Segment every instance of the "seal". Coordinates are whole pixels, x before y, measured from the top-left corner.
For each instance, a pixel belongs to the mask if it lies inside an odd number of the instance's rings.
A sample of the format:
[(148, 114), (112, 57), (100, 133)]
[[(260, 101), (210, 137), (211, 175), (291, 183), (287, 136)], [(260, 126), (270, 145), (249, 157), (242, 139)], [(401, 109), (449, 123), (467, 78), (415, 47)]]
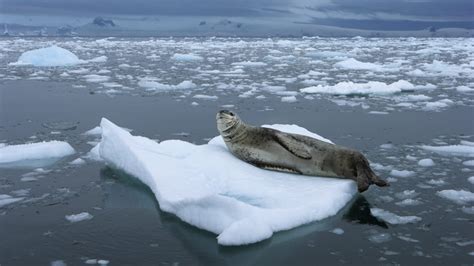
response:
[(226, 110), (221, 110), (216, 116), (218, 130), (232, 154), (244, 161), (261, 168), (311, 176), (320, 176), (352, 179), (357, 182), (359, 192), (365, 191), (372, 183), (382, 187), (390, 185), (385, 181), (379, 178), (372, 170), (367, 159), (358, 151), (302, 135), (283, 132), (273, 129), (248, 125), (243, 122), (236, 113)]

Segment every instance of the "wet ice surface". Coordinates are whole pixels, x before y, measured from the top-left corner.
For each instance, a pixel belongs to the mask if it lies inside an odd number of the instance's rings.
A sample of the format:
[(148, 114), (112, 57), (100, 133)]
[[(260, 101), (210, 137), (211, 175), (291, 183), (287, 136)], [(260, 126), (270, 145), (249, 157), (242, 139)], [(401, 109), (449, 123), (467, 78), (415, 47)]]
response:
[[(2, 101), (0, 132), (0, 146), (55, 140), (68, 142), (77, 152), (51, 164), (0, 170), (0, 234), (5, 241), (0, 241), (0, 264), (50, 264), (54, 262), (77, 264), (108, 261), (112, 264), (232, 264), (236, 265), (263, 264), (312, 264), (316, 261), (326, 264), (359, 262), (370, 264), (450, 264), (471, 263), (473, 249), (472, 218), (474, 214), (472, 198), (474, 169), (471, 162), (474, 138), (473, 113), (473, 41), (467, 39), (114, 39), (0, 39), (0, 90)], [(235, 109), (250, 124), (298, 124), (329, 138), (338, 144), (357, 148), (367, 155), (377, 173), (391, 181), (390, 188), (372, 188), (332, 218), (288, 231), (278, 233), (270, 240), (244, 248), (217, 248), (215, 235), (190, 227), (171, 215), (161, 212), (151, 192), (128, 176), (107, 168), (89, 156), (88, 151), (100, 140), (97, 130), (82, 134), (95, 127), (104, 116), (153, 140), (180, 139), (201, 145), (216, 135), (214, 113), (221, 108)], [(85, 61), (104, 56), (108, 59), (64, 67), (7, 66), (25, 51), (55, 45), (69, 50)], [(389, 94), (359, 92), (346, 95), (302, 92), (305, 87), (333, 87), (342, 82), (388, 86), (401, 80), (414, 85), (412, 90), (395, 90)], [(391, 224), (370, 214), (374, 207), (395, 215), (384, 218), (415, 216), (421, 219), (415, 223)], [(71, 223), (64, 217), (86, 212), (94, 219)]]

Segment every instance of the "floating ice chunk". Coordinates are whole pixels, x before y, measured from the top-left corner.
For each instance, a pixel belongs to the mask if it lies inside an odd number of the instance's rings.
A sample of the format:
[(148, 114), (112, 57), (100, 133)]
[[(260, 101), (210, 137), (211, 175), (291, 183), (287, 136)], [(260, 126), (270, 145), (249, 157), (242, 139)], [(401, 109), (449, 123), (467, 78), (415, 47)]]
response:
[(78, 222), (86, 220), (89, 220), (93, 218), (93, 217), (90, 213), (86, 212), (84, 212), (77, 214), (67, 215), (65, 216), (66, 220), (70, 221), (72, 223)]
[(414, 171), (404, 170), (399, 170), (393, 169), (392, 171), (391, 169), (390, 175), (397, 177), (410, 177), (414, 175), (415, 175), (415, 173)]
[(210, 100), (214, 100), (218, 99), (218, 96), (212, 95), (197, 94), (193, 96), (193, 98), (200, 99)]
[[(221, 137), (215, 137), (206, 145), (196, 145), (178, 140), (170, 140), (159, 143), (143, 137), (135, 137), (103, 118), (101, 125), (103, 131), (100, 146), (100, 156), (110, 165), (120, 169), (138, 178), (154, 192), (162, 210), (174, 214), (184, 221), (199, 228), (218, 234), (218, 243), (225, 245), (240, 245), (254, 243), (270, 237), (274, 232), (290, 229), (313, 221), (317, 221), (336, 214), (357, 193), (354, 181), (326, 178), (308, 177), (264, 170), (253, 166), (238, 159), (229, 152)], [(275, 125), (271, 127), (285, 131), (289, 128), (305, 136), (308, 131), (294, 125), (281, 126)]]
[(31, 50), (23, 53), (19, 57), (17, 62), (11, 63), (8, 65), (30, 65), (44, 67), (64, 66), (68, 66), (80, 64), (86, 62), (86, 61), (79, 59), (75, 54), (68, 50), (54, 45), (49, 47)]
[(474, 184), (474, 176), (472, 176), (468, 178), (468, 181), (472, 184)]
[(94, 161), (102, 161), (102, 158), (100, 156), (100, 143), (99, 143), (91, 149), (84, 157), (85, 158)]
[(419, 205), (422, 203), (419, 200), (415, 199), (405, 199), (399, 202), (394, 203), (399, 206), (414, 206)]
[(418, 161), (418, 165), (425, 167), (430, 167), (435, 165), (434, 161), (433, 160), (429, 158), (424, 158), (426, 159), (422, 159)]
[(189, 54), (184, 54), (176, 53), (171, 57), (173, 60), (180, 61), (190, 62), (193, 61), (202, 61), (204, 58), (200, 56), (191, 53)]
[(69, 163), (71, 165), (81, 165), (86, 163), (82, 158), (78, 158), (74, 160)]
[(370, 81), (366, 83), (340, 82), (333, 86), (329, 85), (321, 85), (313, 86), (301, 89), (299, 90), (304, 93), (316, 93), (331, 94), (340, 95), (363, 94), (370, 94), (385, 95), (397, 93), (406, 90), (414, 90), (414, 85), (407, 81), (403, 80), (398, 81), (390, 84), (383, 83), (385, 82)]
[(349, 58), (349, 59), (344, 60), (334, 64), (335, 67), (343, 69), (356, 70), (368, 70), (380, 72), (387, 71), (394, 71), (398, 69), (395, 69), (387, 68), (381, 65), (376, 64), (368, 62), (362, 62), (357, 60), (353, 58)]
[(266, 63), (262, 62), (242, 61), (244, 62), (236, 62), (232, 63), (233, 66), (237, 66), (252, 67), (262, 67), (267, 65)]
[(466, 145), (454, 145), (440, 146), (436, 146), (422, 145), (421, 148), (426, 150), (435, 152), (444, 155), (460, 156), (469, 157), (474, 157), (474, 146)]
[(369, 114), (384, 115), (390, 114), (388, 112), (382, 111), (369, 111)]
[(146, 79), (141, 79), (138, 83), (139, 86), (145, 88), (152, 90), (160, 90), (165, 91), (178, 89), (179, 90), (193, 89), (197, 87), (198, 86), (191, 81), (186, 80), (176, 85), (170, 85), (157, 82)]
[(451, 100), (447, 99), (443, 99), (433, 102), (427, 102), (425, 103), (425, 107), (422, 109), (429, 111), (436, 111), (440, 109), (445, 108), (453, 104), (454, 102)]
[(95, 63), (106, 62), (108, 58), (106, 57), (108, 56), (100, 56), (86, 61), (88, 62)]
[(43, 142), (26, 144), (15, 145), (11, 145), (0, 148), (0, 164), (14, 163), (19, 161), (34, 160), (38, 160), (54, 158), (59, 158), (67, 156), (75, 153), (75, 151), (67, 142), (59, 141), (51, 141), (47, 142)]
[(399, 216), (395, 214), (385, 210), (378, 208), (371, 208), (370, 211), (372, 215), (391, 224), (403, 224), (414, 223), (418, 222), (422, 220), (420, 217), (416, 216)]
[(20, 201), (24, 199), (23, 197), (18, 198), (14, 198), (9, 195), (4, 194), (0, 194), (0, 208), (2, 208), (4, 206)]
[(295, 96), (284, 96), (286, 97), (282, 97), (281, 100), (282, 102), (291, 103), (297, 102), (297, 100)]
[(105, 82), (109, 80), (111, 78), (108, 76), (106, 76), (94, 74), (92, 74), (83, 76), (86, 80), (88, 82), (92, 82), (96, 83)]
[(330, 231), (331, 232), (338, 235), (342, 235), (344, 232), (344, 230), (340, 228), (336, 228)]
[(469, 161), (465, 161), (464, 160), (463, 165), (468, 166), (474, 166), (474, 160), (467, 160)]
[(381, 143), (380, 148), (385, 149), (390, 149), (394, 148), (394, 145), (390, 143), (384, 143), (386, 144), (382, 144)]
[(474, 92), (474, 89), (466, 86), (459, 86), (455, 89), (459, 92)]
[(396, 197), (400, 199), (410, 199), (415, 197), (419, 195), (415, 190), (405, 190), (401, 192), (395, 194)]
[(86, 135), (101, 135), (102, 133), (102, 131), (100, 127), (98, 126), (94, 127), (94, 128), (87, 131), (82, 134)]
[(436, 194), (439, 196), (452, 201), (458, 204), (463, 205), (474, 201), (474, 193), (464, 190), (454, 190), (450, 189), (452, 190), (446, 190), (438, 191)]
[(373, 242), (378, 244), (390, 241), (392, 238), (390, 234), (388, 233), (377, 233), (379, 234), (375, 234), (368, 237), (369, 241)]
[(443, 180), (442, 179), (434, 180), (436, 179), (431, 179), (425, 183), (428, 183), (426, 184), (441, 186), (441, 185), (445, 185), (447, 183)]
[(186, 80), (184, 81), (183, 81), (175, 86), (176, 89), (184, 90), (189, 89), (193, 89), (197, 87), (198, 86), (191, 81), (187, 80)]

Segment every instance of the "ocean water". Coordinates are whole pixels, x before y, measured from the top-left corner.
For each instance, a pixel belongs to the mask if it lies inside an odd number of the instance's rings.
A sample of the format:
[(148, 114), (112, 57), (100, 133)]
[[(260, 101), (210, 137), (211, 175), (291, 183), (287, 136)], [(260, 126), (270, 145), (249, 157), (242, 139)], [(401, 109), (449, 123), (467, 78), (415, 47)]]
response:
[[(472, 191), (473, 185), (467, 178), (474, 176), (474, 167), (469, 162), (474, 154), (437, 153), (424, 149), (423, 145), (435, 146), (462, 145), (470, 148), (474, 139), (473, 107), (474, 93), (474, 44), (471, 39), (355, 38), (253, 39), (221, 38), (140, 39), (116, 38), (98, 39), (86, 38), (2, 38), (0, 44), (0, 142), (7, 145), (54, 140), (65, 140), (77, 150), (76, 154), (57, 161), (26, 162), (0, 167), (0, 194), (24, 199), (0, 207), (0, 265), (46, 265), (60, 261), (70, 265), (83, 264), (89, 260), (108, 260), (110, 265), (227, 265), (402, 264), (472, 265), (474, 248), (472, 193), (452, 200), (440, 196), (439, 190)], [(335, 216), (278, 234), (262, 242), (244, 247), (224, 247), (218, 245), (214, 234), (197, 229), (162, 211), (150, 190), (132, 177), (84, 157), (99, 139), (81, 134), (97, 126), (102, 116), (132, 130), (132, 134), (158, 140), (179, 139), (201, 144), (218, 134), (215, 123), (215, 113), (221, 109), (233, 109), (249, 124), (297, 124), (328, 138), (338, 144), (358, 149), (366, 155), (380, 176), (389, 179), (391, 186), (387, 188), (374, 187), (358, 196)], [(23, 51), (56, 45), (71, 51), (85, 62), (77, 65), (58, 67), (42, 67), (14, 64)], [(401, 216), (418, 216), (421, 221), (407, 224), (392, 224), (371, 214), (370, 208), (379, 208)], [(90, 212), (92, 219), (74, 223), (67, 221), (65, 215)], [(432, 167), (419, 166), (418, 161), (429, 157), (434, 163)], [(82, 156), (86, 164), (72, 165), (68, 163)]]

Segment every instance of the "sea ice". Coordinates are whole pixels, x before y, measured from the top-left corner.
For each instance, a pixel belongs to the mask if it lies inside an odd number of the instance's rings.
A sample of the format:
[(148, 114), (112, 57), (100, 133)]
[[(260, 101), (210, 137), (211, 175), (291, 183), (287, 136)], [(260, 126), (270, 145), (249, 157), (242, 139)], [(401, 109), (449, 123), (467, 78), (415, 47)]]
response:
[(391, 224), (402, 224), (415, 223), (421, 221), (421, 218), (417, 216), (400, 216), (385, 210), (378, 208), (371, 208), (370, 210), (372, 215), (387, 222)]
[(435, 165), (434, 161), (433, 160), (429, 158), (424, 158), (426, 159), (422, 159), (418, 161), (418, 165), (425, 167), (430, 167)]
[(472, 184), (474, 184), (474, 176), (472, 176), (468, 178), (468, 181)]
[(411, 177), (411, 176), (415, 175), (415, 172), (407, 170), (399, 170), (393, 169), (392, 171), (391, 169), (390, 175), (391, 175), (395, 177)]
[(173, 60), (180, 61), (188, 62), (193, 61), (202, 61), (203, 59), (203, 57), (193, 54), (184, 54), (176, 53), (171, 57)]
[(437, 194), (439, 196), (452, 201), (458, 204), (463, 205), (474, 201), (474, 193), (464, 190), (457, 190), (449, 189), (451, 190), (446, 190), (438, 191)]
[(83, 213), (67, 215), (66, 214), (65, 218), (72, 223), (78, 222), (91, 219), (94, 217), (89, 213), (87, 212), (81, 212)]
[(44, 67), (69, 66), (79, 64), (87, 62), (79, 59), (75, 54), (68, 50), (54, 45), (49, 47), (36, 49), (25, 52), (20, 55), (17, 62), (11, 63), (9, 65), (30, 65)]
[(23, 197), (17, 198), (12, 197), (9, 195), (4, 194), (0, 194), (0, 208), (9, 204), (20, 201), (24, 199)]
[(343, 69), (358, 70), (362, 70), (381, 71), (388, 71), (381, 65), (380, 65), (368, 62), (362, 62), (357, 60), (353, 58), (349, 58), (349, 59), (344, 60), (334, 64), (335, 67)]
[(306, 93), (311, 93), (330, 94), (341, 95), (364, 94), (368, 94), (385, 95), (397, 93), (407, 90), (412, 90), (416, 87), (409, 82), (404, 80), (400, 80), (390, 84), (383, 83), (385, 82), (370, 81), (366, 83), (340, 82), (334, 85), (320, 85), (308, 87), (300, 89), (301, 92)]
[(456, 145), (436, 146), (422, 145), (421, 148), (427, 150), (435, 152), (440, 154), (447, 155), (457, 156), (470, 157), (474, 157), (474, 146), (468, 145), (464, 145), (460, 144), (462, 145)]
[(12, 163), (20, 161), (31, 160), (37, 160), (64, 157), (75, 153), (75, 151), (67, 142), (59, 141), (50, 141), (46, 142), (42, 142), (26, 144), (14, 145), (10, 145), (0, 148), (0, 164)]
[[(265, 170), (255, 167), (240, 160), (230, 153), (220, 136), (214, 138), (204, 145), (198, 145), (178, 140), (170, 140), (159, 143), (144, 137), (133, 136), (104, 118), (101, 123), (103, 133), (100, 148), (100, 156), (110, 165), (137, 177), (153, 191), (161, 209), (174, 214), (184, 221), (199, 228), (218, 234), (217, 240), (220, 245), (241, 245), (253, 243), (269, 238), (275, 232), (289, 229), (334, 215), (351, 200), (356, 193), (356, 187), (354, 181), (337, 179), (302, 176)], [(273, 125), (272, 127), (283, 131), (321, 137), (295, 125)]]

